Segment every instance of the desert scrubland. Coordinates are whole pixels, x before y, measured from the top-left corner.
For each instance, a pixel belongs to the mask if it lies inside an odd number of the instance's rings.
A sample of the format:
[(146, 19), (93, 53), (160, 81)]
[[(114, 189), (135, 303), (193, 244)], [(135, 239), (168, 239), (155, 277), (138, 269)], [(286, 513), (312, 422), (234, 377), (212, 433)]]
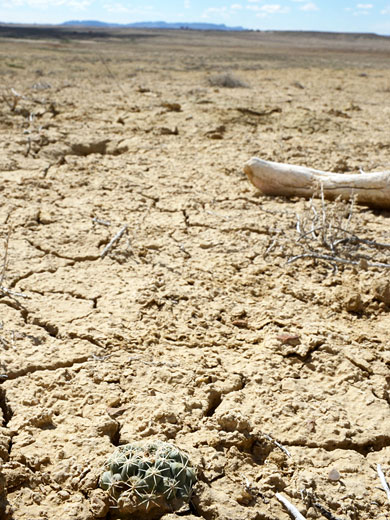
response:
[(390, 39), (372, 36), (304, 33), (89, 30), (21, 28), (0, 27), (0, 405), (0, 491), (4, 518), (19, 520), (89, 520), (105, 514), (95, 494), (102, 464), (116, 446), (141, 439), (162, 439), (185, 449), (197, 470), (198, 479), (190, 505), (163, 516), (164, 520), (203, 518), (207, 520), (287, 520), (292, 517), (274, 495), (281, 492), (307, 519), (368, 520), (390, 519), (390, 505), (378, 477), (377, 464), (390, 480), (390, 350), (389, 211), (345, 203), (263, 196), (248, 182), (242, 167), (251, 156), (343, 173), (390, 170)]

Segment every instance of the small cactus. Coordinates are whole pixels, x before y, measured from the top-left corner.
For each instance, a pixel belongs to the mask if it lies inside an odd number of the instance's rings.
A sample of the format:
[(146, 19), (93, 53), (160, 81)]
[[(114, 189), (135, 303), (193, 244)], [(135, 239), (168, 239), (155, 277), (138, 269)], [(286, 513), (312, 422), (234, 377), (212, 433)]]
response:
[(177, 509), (190, 500), (193, 486), (196, 481), (196, 475), (187, 455), (172, 444), (160, 441), (141, 441), (118, 447), (105, 463), (99, 483), (100, 487), (108, 493), (120, 514), (140, 513), (144, 512), (149, 514), (152, 509), (163, 512)]

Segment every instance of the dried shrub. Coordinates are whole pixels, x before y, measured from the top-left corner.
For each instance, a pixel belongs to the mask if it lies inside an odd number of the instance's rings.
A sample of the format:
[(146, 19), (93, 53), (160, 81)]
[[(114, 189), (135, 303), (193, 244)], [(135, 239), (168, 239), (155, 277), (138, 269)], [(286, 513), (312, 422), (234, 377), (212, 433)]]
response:
[(226, 72), (224, 73), (216, 74), (209, 77), (208, 81), (210, 85), (215, 87), (230, 88), (249, 88), (249, 85), (245, 82), (231, 73), (232, 72)]
[(290, 230), (278, 230), (265, 251), (264, 256), (273, 253), (287, 258), (287, 263), (292, 263), (304, 259), (313, 259), (332, 266), (335, 271), (342, 266), (351, 265), (366, 269), (370, 267), (384, 269), (390, 269), (390, 244), (377, 241), (371, 237), (363, 236), (368, 231), (353, 219), (355, 206), (353, 197), (349, 203), (341, 200), (325, 203), (323, 191), (321, 186), (319, 202), (312, 198), (302, 213), (295, 216), (295, 223)]

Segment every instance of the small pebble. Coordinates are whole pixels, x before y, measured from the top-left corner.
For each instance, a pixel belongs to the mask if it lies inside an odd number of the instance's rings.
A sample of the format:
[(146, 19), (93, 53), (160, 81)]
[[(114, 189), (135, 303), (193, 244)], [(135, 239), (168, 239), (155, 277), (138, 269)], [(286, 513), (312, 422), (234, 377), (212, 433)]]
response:
[(329, 472), (328, 477), (328, 479), (331, 481), (336, 482), (340, 480), (340, 474), (337, 469), (333, 469)]

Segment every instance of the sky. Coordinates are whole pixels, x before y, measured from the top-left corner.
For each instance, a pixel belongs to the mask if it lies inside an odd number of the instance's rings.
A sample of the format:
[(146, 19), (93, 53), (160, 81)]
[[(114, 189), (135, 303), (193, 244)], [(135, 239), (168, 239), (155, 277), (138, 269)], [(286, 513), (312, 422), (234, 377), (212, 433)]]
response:
[(305, 30), (347, 32), (372, 32), (390, 36), (390, 0), (384, 0), (368, 2), (360, 2), (344, 0), (238, 0), (154, 0), (0, 0), (0, 22), (11, 23), (44, 23), (55, 24), (70, 20), (96, 20), (114, 23), (130, 23), (142, 21), (193, 22), (223, 23), (229, 26), (242, 26), (249, 29), (272, 30)]

